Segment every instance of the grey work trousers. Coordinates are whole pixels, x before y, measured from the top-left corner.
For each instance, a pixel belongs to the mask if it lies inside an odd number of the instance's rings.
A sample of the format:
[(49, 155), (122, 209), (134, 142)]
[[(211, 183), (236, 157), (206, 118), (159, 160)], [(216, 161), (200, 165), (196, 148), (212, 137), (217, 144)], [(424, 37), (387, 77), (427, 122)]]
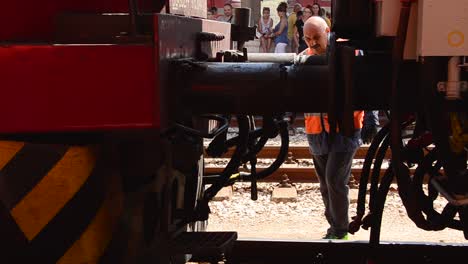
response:
[(325, 208), (325, 216), (330, 226), (330, 227), (326, 233), (340, 237), (346, 234), (348, 230), (349, 220), (348, 210), (349, 206), (349, 189), (348, 184), (351, 172), (352, 163), (356, 150), (349, 152), (331, 152), (325, 155), (313, 155), (313, 161), (320, 183), (320, 189)]

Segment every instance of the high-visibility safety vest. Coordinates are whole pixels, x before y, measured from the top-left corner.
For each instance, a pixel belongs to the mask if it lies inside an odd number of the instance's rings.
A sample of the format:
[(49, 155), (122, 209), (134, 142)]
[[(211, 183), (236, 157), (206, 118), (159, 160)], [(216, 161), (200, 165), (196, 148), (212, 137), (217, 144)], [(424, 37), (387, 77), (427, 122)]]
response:
[[(325, 113), (305, 113), (304, 118), (305, 116), (305, 130), (307, 134), (319, 134), (325, 130), (328, 134), (330, 131), (330, 126), (328, 122), (328, 115)], [(363, 127), (363, 123), (364, 111), (354, 111), (354, 129), (360, 129)], [(337, 132), (339, 132), (339, 128), (337, 128)]]
[(310, 56), (315, 55), (315, 51), (313, 49), (309, 48), (308, 47), (305, 51), (305, 55), (309, 55)]
[[(330, 127), (328, 121), (328, 117), (326, 113), (305, 113), (305, 129), (307, 134), (319, 134), (323, 131), (330, 132)], [(354, 111), (354, 129), (360, 129), (363, 127), (363, 123), (364, 111)], [(316, 55), (313, 49), (308, 48), (304, 51), (306, 55)], [(337, 128), (337, 132), (340, 130)]]

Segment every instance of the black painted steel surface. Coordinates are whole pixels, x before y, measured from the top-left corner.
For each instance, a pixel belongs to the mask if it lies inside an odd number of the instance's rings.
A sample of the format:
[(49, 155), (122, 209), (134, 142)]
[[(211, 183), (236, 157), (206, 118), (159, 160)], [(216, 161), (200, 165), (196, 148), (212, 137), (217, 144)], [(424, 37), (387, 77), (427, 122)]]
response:
[(458, 259), (461, 262), (461, 258), (466, 259), (468, 253), (466, 244), (421, 243), (410, 243), (387, 241), (375, 247), (371, 247), (367, 241), (314, 240), (312, 241), (306, 241), (259, 239), (251, 240), (239, 240), (235, 243), (231, 258), (232, 257), (234, 263), (301, 263), (322, 263), (337, 264), (345, 263), (349, 264), (380, 263), (384, 264), (403, 263), (419, 264), (426, 263), (447, 263), (449, 255), (452, 260)]
[[(286, 111), (307, 112), (324, 112), (328, 111), (329, 68), (317, 59), (314, 65), (292, 65), (286, 66), (282, 63), (261, 62), (249, 63), (202, 63), (191, 78), (190, 88), (183, 92), (188, 105), (196, 112), (243, 113), (270, 113)], [(354, 79), (355, 83), (352, 98), (348, 100), (355, 110), (388, 109), (390, 98), (389, 94), (390, 76), (387, 62), (385, 58), (358, 58)], [(405, 92), (400, 100), (402, 109), (409, 110), (414, 110), (418, 108), (418, 102), (413, 99), (417, 97), (418, 87), (417, 78), (405, 72), (415, 70), (417, 66), (415, 62), (409, 62), (404, 64), (402, 88)], [(337, 96), (344, 102), (345, 95), (343, 86), (338, 86)], [(257, 61), (263, 57), (260, 55), (256, 55), (252, 58)], [(279, 58), (279, 60), (290, 60), (290, 57)], [(380, 64), (373, 64), (377, 61), (383, 62)], [(264, 60), (269, 60), (266, 55)]]

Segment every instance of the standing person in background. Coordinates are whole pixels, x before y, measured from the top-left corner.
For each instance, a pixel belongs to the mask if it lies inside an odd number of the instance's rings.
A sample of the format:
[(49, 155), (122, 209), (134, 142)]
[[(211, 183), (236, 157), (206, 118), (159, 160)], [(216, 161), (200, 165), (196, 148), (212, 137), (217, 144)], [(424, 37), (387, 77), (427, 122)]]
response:
[(211, 9), (208, 9), (207, 14), (207, 19), (212, 20), (216, 20), (214, 17), (214, 15)]
[(213, 20), (213, 15), (211, 10), (209, 9), (208, 8), (207, 15), (207, 19), (212, 20)]
[(288, 44), (291, 52), (296, 52), (297, 48), (296, 42), (294, 40), (294, 30), (297, 19), (297, 14), (302, 8), (301, 4), (298, 3), (294, 5), (293, 9), (293, 13), (290, 14), (288, 18)]
[(271, 34), (273, 27), (273, 21), (271, 17), (270, 16), (270, 8), (266, 7), (264, 7), (262, 11), (262, 17), (259, 21), (257, 27), (258, 32), (261, 34), (260, 41), (260, 45), (262, 52), (266, 53), (270, 52), (271, 45), (272, 41), (271, 38), (267, 37)]
[(314, 3), (312, 6), (312, 16), (321, 16), (320, 11), (321, 13), (321, 8), (319, 4), (318, 3)]
[(327, 25), (331, 28), (331, 21), (326, 15), (327, 12), (326, 12), (325, 8), (322, 7), (321, 10), (321, 14), (322, 18), (326, 21)]
[[(356, 129), (351, 137), (344, 136), (338, 131), (336, 131), (334, 138), (330, 139), (330, 127), (326, 113), (305, 113), (305, 128), (310, 151), (312, 155), (316, 172), (320, 182), (320, 190), (325, 207), (325, 216), (330, 226), (328, 229), (324, 239), (348, 239), (349, 211), (349, 190), (348, 183), (351, 173), (352, 162), (356, 151), (362, 143), (361, 140), (361, 132), (363, 117), (363, 111), (354, 111), (354, 126)], [(311, 17), (305, 22), (304, 29), (304, 39), (308, 47), (305, 52), (310, 55), (325, 55), (327, 50), (330, 29), (324, 19), (317, 17)]]
[(294, 31), (293, 36), (293, 41), (294, 45), (291, 45), (294, 47), (294, 51), (293, 49), (292, 52), (297, 54), (299, 50), (300, 41), (299, 36), (299, 32), (297, 26), (297, 25), (302, 23), (303, 26), (303, 11), (298, 11), (296, 14), (297, 18), (296, 22), (293, 26)]
[(305, 42), (303, 38), (304, 36), (303, 32), (303, 28), (305, 23), (312, 15), (312, 6), (308, 5), (307, 5), (302, 13), (302, 19), (298, 19), (295, 25), (294, 31), (294, 37), (296, 44), (298, 47), (298, 49), (296, 53), (300, 53), (306, 49), (307, 48), (307, 44)]
[(220, 16), (217, 20), (219, 21), (226, 22), (233, 24), (234, 22), (233, 12), (233, 8), (231, 4), (227, 3), (224, 6), (224, 15)]
[(285, 2), (281, 2), (278, 6), (277, 9), (278, 15), (280, 19), (279, 23), (277, 24), (273, 30), (271, 35), (270, 36), (271, 38), (275, 38), (274, 40), (276, 45), (275, 49), (275, 53), (286, 53), (286, 48), (288, 44), (287, 31), (288, 33), (288, 24), (286, 12), (287, 8), (287, 4)]
[(214, 6), (212, 7), (208, 10), (209, 14), (211, 11), (212, 20), (217, 20), (219, 16), (217, 7)]
[(314, 3), (312, 6), (312, 16), (318, 16), (323, 18), (326, 22), (329, 28), (331, 28), (331, 21), (327, 18), (326, 17), (321, 7), (318, 3)]

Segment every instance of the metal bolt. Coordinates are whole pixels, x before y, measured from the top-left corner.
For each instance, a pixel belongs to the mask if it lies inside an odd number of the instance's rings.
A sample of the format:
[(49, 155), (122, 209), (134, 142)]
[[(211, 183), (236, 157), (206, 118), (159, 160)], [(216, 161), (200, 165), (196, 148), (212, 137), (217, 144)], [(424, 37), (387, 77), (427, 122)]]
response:
[(292, 164), (296, 163), (294, 161), (294, 157), (292, 152), (288, 152), (288, 156), (284, 163), (287, 164)]
[(280, 182), (280, 186), (278, 187), (283, 188), (293, 187), (292, 186), (291, 182), (290, 184), (290, 179), (289, 179), (287, 174), (284, 174), (280, 177), (282, 178)]

